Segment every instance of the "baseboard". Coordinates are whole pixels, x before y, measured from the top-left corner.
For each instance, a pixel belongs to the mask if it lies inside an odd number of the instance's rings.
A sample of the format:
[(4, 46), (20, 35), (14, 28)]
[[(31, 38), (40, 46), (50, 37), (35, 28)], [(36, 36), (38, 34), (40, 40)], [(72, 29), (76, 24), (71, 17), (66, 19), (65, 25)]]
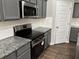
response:
[(50, 45), (54, 45), (54, 43), (50, 43)]
[(64, 42), (67, 43), (69, 43), (69, 41)]

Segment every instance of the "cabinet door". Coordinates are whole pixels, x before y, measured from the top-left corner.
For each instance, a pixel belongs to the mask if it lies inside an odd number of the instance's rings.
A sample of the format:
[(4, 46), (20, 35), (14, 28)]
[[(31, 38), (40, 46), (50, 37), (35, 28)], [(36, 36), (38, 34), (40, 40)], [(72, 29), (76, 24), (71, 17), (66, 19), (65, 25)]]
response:
[(18, 55), (18, 59), (31, 59), (30, 52), (30, 50), (29, 50), (27, 51), (26, 51), (22, 54), (19, 56)]
[(73, 42), (77, 42), (78, 35), (79, 29), (79, 28), (71, 28), (70, 35), (70, 39), (69, 40)]
[(74, 59), (79, 59), (79, 34), (77, 38), (78, 40), (77, 39), (76, 51), (76, 56), (75, 54), (76, 58)]
[(18, 19), (19, 17), (19, 4), (18, 0), (2, 0), (3, 2), (4, 15), (4, 19)]
[(44, 19), (46, 16), (47, 4), (47, 0), (43, 0), (43, 15)]
[(50, 45), (51, 39), (51, 30), (49, 30), (48, 33), (48, 45)]
[(17, 59), (16, 54), (16, 52), (13, 52), (13, 53), (9, 55), (6, 57), (4, 58), (7, 59)]
[(79, 18), (79, 3), (75, 3), (74, 6), (73, 17), (74, 18)]
[(3, 59), (5, 58), (0, 58)]
[(44, 34), (45, 38), (45, 48), (46, 48), (50, 45), (51, 39), (51, 30), (50, 30)]
[(45, 50), (48, 46), (48, 33), (46, 33), (44, 34), (45, 40)]
[(42, 5), (42, 0), (37, 0), (37, 15), (40, 17), (42, 17), (43, 8)]
[(36, 5), (36, 0), (30, 0), (31, 3), (35, 3)]
[(3, 13), (2, 6), (2, 0), (0, 0), (0, 20), (1, 20), (3, 16), (2, 13)]
[(2, 6), (1, 2), (2, 4), (1, 0), (0, 1), (0, 20), (2, 15), (2, 11), (1, 8), (2, 10)]
[(24, 46), (17, 50), (17, 56), (21, 55), (21, 54), (30, 48), (30, 43), (29, 43), (25, 45)]

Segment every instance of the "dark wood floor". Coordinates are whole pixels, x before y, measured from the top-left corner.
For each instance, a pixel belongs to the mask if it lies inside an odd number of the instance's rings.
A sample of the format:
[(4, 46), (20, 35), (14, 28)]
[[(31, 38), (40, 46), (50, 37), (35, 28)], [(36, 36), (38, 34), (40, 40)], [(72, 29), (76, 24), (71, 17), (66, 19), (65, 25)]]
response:
[(75, 59), (75, 54), (76, 44), (74, 43), (70, 43), (66, 44), (68, 43), (65, 43), (56, 45), (53, 46), (49, 46), (48, 49), (45, 50), (38, 59)]

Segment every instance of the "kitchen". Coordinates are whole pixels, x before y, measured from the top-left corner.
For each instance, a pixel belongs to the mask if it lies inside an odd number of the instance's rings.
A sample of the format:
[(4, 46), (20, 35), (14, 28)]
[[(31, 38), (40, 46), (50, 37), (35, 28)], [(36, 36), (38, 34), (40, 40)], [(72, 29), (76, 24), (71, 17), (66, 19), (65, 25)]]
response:
[[(8, 43), (4, 44), (3, 44), (4, 42), (2, 41), (6, 41), (5, 38), (7, 38), (13, 36), (14, 36), (14, 32), (13, 27), (26, 24), (30, 24), (32, 25), (32, 29), (35, 30), (37, 28), (41, 28), (41, 27), (46, 29), (47, 28), (51, 29), (51, 40), (50, 45), (52, 45), (56, 44), (61, 45), (61, 43), (69, 43), (70, 31), (71, 26), (73, 27), (78, 25), (74, 24), (75, 22), (76, 24), (77, 20), (72, 20), (73, 9), (74, 5), (74, 0), (63, 0), (65, 1), (59, 0), (61, 1), (57, 0), (58, 1), (52, 0), (54, 1), (50, 0), (44, 0), (44, 2), (40, 2), (43, 0), (38, 0), (38, 4), (37, 1), (37, 0), (36, 1), (35, 3), (35, 0), (28, 0), (24, 1), (28, 3), (26, 4), (24, 4), (30, 6), (33, 8), (28, 7), (29, 10), (27, 11), (33, 10), (30, 12), (29, 13), (30, 16), (24, 16), (23, 12), (21, 9), (23, 9), (21, 8), (19, 9), (19, 7), (22, 7), (20, 6), (19, 5), (19, 0), (17, 3), (17, 0), (1, 0), (0, 5), (0, 17), (1, 15), (0, 20), (1, 18), (0, 27), (0, 39), (3, 43), (0, 45), (5, 46), (6, 44), (6, 47)], [(21, 46), (23, 45), (19, 45), (18, 37), (17, 40), (15, 36), (15, 38), (12, 37), (12, 39), (10, 39), (15, 41), (12, 41), (16, 43), (15, 44), (13, 43), (13, 47), (11, 47), (15, 50), (12, 51), (17, 51), (17, 49)], [(19, 56), (21, 55), (22, 57), (21, 53), (17, 52), (13, 54), (16, 54), (14, 55), (18, 54), (20, 55), (17, 55), (18, 58), (18, 59), (23, 59), (23, 58), (18, 57)], [(5, 58), (0, 58), (3, 59), (10, 59), (14, 56), (7, 57), (7, 53)], [(56, 59), (54, 57), (50, 58), (50, 57), (50, 56), (46, 58), (48, 59), (54, 59), (52, 58)], [(20, 10), (22, 11), (20, 13), (17, 11)], [(29, 59), (30, 58), (26, 57), (24, 58)], [(24, 39), (25, 42), (28, 41)], [(28, 49), (28, 54), (29, 52), (29, 47)], [(17, 58), (16, 58), (16, 57), (12, 59), (17, 59)], [(22, 44), (26, 44), (27, 43), (22, 43)], [(72, 43), (72, 47), (74, 46)], [(15, 47), (20, 46), (17, 48)], [(45, 29), (41, 30), (44, 31), (44, 30)], [(28, 42), (30, 42), (29, 39)], [(11, 44), (11, 42), (10, 40), (10, 44)], [(17, 45), (16, 42), (17, 42), (18, 42)], [(3, 47), (2, 47), (2, 48), (6, 49)], [(4, 53), (3, 57), (5, 55)], [(52, 50), (54, 49), (53, 47)], [(52, 53), (51, 55), (53, 56)], [(34, 8), (33, 6), (34, 4)], [(41, 6), (42, 4), (42, 8)], [(26, 13), (25, 15), (27, 15)], [(8, 38), (7, 40), (9, 40)], [(60, 48), (59, 46), (58, 48)], [(9, 49), (11, 50), (11, 48)], [(25, 49), (27, 49), (26, 47)], [(67, 57), (66, 59), (68, 59)], [(18, 5), (18, 8), (17, 7)], [(20, 18), (21, 17), (23, 18)]]

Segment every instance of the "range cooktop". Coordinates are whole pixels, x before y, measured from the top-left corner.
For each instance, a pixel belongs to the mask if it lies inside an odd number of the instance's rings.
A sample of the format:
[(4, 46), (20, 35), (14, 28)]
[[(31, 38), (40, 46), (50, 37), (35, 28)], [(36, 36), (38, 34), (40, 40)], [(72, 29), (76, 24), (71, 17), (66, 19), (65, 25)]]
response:
[(38, 37), (39, 36), (43, 34), (43, 32), (39, 32), (39, 31), (32, 30), (31, 24), (24, 24), (22, 25), (18, 25), (14, 27), (14, 32), (15, 36), (19, 36), (25, 38), (31, 39), (32, 41)]
[(32, 30), (33, 31), (29, 34), (24, 36), (24, 38), (28, 38), (32, 40), (36, 39), (37, 38), (44, 33), (40, 32)]
[(43, 32), (35, 31), (34, 30), (30, 31), (25, 30), (22, 30), (15, 32), (15, 35), (18, 36), (25, 38), (27, 38), (33, 41), (33, 40), (37, 38), (41, 35), (43, 34)]

